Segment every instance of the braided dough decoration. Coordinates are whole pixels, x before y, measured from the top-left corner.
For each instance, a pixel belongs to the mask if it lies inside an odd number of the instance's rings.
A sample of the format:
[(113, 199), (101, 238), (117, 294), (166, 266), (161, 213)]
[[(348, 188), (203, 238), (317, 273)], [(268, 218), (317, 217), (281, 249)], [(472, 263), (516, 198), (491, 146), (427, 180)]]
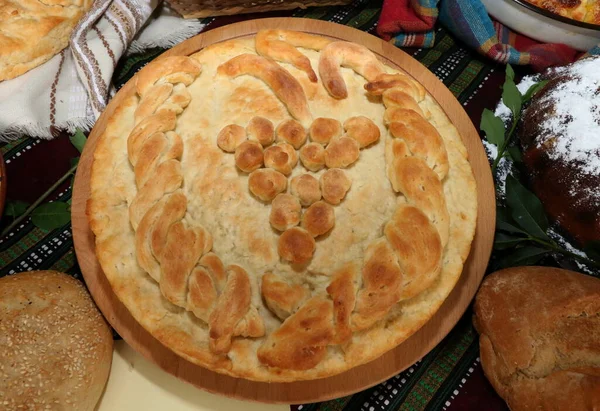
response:
[(166, 57), (151, 63), (136, 75), (136, 93), (117, 109), (96, 149), (92, 177), (92, 196), (87, 208), (96, 238), (98, 258), (114, 290), (135, 317), (154, 337), (183, 357), (217, 372), (260, 381), (292, 381), (330, 376), (373, 359), (404, 341), (436, 312), (458, 279), (474, 234), (476, 207), (474, 179), (458, 134), (432, 98), (412, 77), (384, 66), (372, 52), (362, 46), (284, 30), (266, 30), (252, 38), (222, 42), (190, 57)]
[[(393, 149), (393, 140), (388, 140), (386, 155), (388, 162), (388, 176), (395, 191), (404, 195), (407, 203), (400, 203), (392, 217), (384, 228), (384, 236), (373, 242), (367, 250), (362, 268), (362, 287), (357, 286), (358, 268), (350, 266), (333, 275), (327, 290), (331, 300), (328, 304), (322, 300), (312, 299), (290, 316), (279, 331), (270, 335), (259, 351), (259, 358), (263, 363), (280, 368), (300, 370), (313, 367), (322, 360), (325, 347), (334, 344), (343, 344), (351, 338), (353, 333), (369, 328), (387, 316), (388, 312), (400, 301), (414, 298), (426, 290), (435, 282), (441, 270), (443, 250), (449, 237), (449, 217), (441, 181), (448, 172), (448, 159), (444, 144), (436, 129), (417, 111), (402, 108), (402, 115), (394, 115), (388, 123), (391, 137), (405, 142), (406, 149), (397, 156)], [(383, 97), (383, 103), (388, 110), (395, 110), (398, 102), (386, 100), (385, 95), (391, 91), (402, 94), (405, 106), (418, 108), (418, 102), (408, 93), (402, 91), (406, 86), (413, 95), (420, 97), (419, 86), (412, 86), (413, 81), (401, 75), (391, 78), (384, 74), (379, 62), (375, 63), (371, 52), (365, 52), (361, 47), (347, 43), (335, 42), (326, 47), (320, 55), (320, 67), (327, 71), (331, 64), (337, 67), (329, 84), (322, 72), (323, 84), (334, 97), (345, 98), (345, 86), (337, 69), (341, 60), (365, 77), (374, 79), (377, 83), (366, 83), (365, 90), (377, 90)], [(300, 334), (294, 334), (291, 324), (302, 324), (318, 321)], [(336, 138), (336, 150), (344, 139), (354, 142), (358, 153), (358, 143), (350, 137)], [(337, 157), (342, 165), (351, 151), (345, 150), (345, 156)], [(361, 120), (347, 121), (346, 130)], [(327, 190), (325, 185), (322, 192), (325, 198)], [(312, 340), (319, 342), (310, 346)]]
[(262, 57), (249, 54), (244, 54), (230, 60), (217, 68), (219, 72), (231, 77), (237, 77), (243, 75), (250, 75), (258, 78), (265, 82), (285, 105), (292, 116), (306, 126), (310, 122), (312, 118), (306, 97), (301, 85), (292, 75), (272, 60)]
[(369, 81), (374, 80), (380, 75), (385, 73), (384, 66), (370, 50), (363, 46), (353, 43), (340, 41), (336, 41), (329, 44), (322, 50), (319, 61), (319, 73), (324, 86), (333, 98), (340, 99), (348, 98), (348, 93), (346, 87), (340, 68), (345, 67), (351, 68), (357, 73), (364, 77)]
[(262, 56), (268, 57), (277, 61), (290, 63), (297, 68), (305, 72), (311, 82), (317, 82), (317, 77), (308, 58), (295, 48), (300, 47), (316, 50), (321, 50), (331, 42), (322, 37), (312, 35), (303, 33), (285, 30), (262, 30), (257, 33), (255, 43), (257, 53)]
[(178, 116), (189, 103), (191, 99), (185, 86), (189, 86), (201, 72), (201, 67), (196, 61), (188, 57), (177, 56), (161, 59), (156, 63), (145, 67), (137, 75), (136, 88), (140, 101), (136, 114), (136, 124), (128, 139), (128, 150), (129, 160), (135, 171), (138, 191), (129, 208), (131, 225), (134, 229), (138, 263), (159, 284), (162, 295), (171, 303), (192, 312), (209, 325), (210, 349), (217, 354), (229, 352), (232, 337), (241, 336), (258, 337), (264, 335), (264, 326), (261, 318), (251, 303), (251, 290), (249, 277), (244, 269), (234, 264), (225, 269), (216, 255), (206, 254), (212, 249), (212, 237), (202, 226), (189, 224), (185, 219), (187, 208), (187, 197), (181, 189), (183, 182), (180, 163), (183, 147), (181, 139), (174, 131)]

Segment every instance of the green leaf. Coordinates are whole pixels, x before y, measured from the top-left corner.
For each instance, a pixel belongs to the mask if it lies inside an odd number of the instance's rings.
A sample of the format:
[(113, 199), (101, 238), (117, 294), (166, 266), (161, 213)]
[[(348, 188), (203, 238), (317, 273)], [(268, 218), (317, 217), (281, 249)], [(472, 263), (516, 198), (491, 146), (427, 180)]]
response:
[(505, 139), (505, 129), (503, 121), (498, 117), (489, 109), (484, 109), (481, 119), (480, 125), (480, 129), (485, 132), (486, 138), (490, 143), (494, 144), (499, 147), (501, 146)]
[(80, 153), (82, 152), (87, 139), (83, 132), (79, 129), (77, 129), (74, 135), (73, 134), (70, 138), (71, 143), (75, 146)]
[(505, 72), (506, 74), (506, 78), (511, 80), (514, 81), (514, 79), (515, 75), (514, 70), (510, 64), (507, 64)]
[(530, 86), (529, 88), (524, 95), (522, 99), (523, 103), (528, 102), (531, 98), (545, 87), (549, 80), (543, 80)]
[(63, 226), (69, 222), (71, 217), (68, 203), (55, 201), (57, 202), (46, 203), (41, 205), (34, 210), (31, 215), (32, 221), (36, 227), (46, 230), (52, 230)]
[(547, 241), (551, 241), (545, 232), (548, 228), (548, 221), (542, 205), (539, 199), (516, 180), (512, 175), (508, 175), (506, 181), (506, 201), (511, 211), (511, 215), (517, 225), (527, 232), (531, 236)]
[(511, 248), (518, 244), (528, 240), (527, 238), (522, 237), (518, 237), (513, 235), (497, 232), (495, 236), (494, 245), (494, 249), (501, 250)]
[(22, 201), (7, 201), (5, 205), (5, 209), (4, 214), (9, 217), (15, 218), (20, 216), (25, 213), (30, 204)]
[(497, 207), (496, 220), (496, 230), (514, 234), (519, 234), (527, 236), (526, 232), (516, 226), (516, 224), (510, 215), (507, 209), (501, 207)]
[(505, 105), (509, 108), (512, 113), (514, 119), (519, 118), (522, 104), (522, 96), (513, 80), (509, 78), (507, 72), (507, 77), (503, 87), (502, 100)]
[(544, 249), (539, 247), (531, 246), (525, 246), (519, 248), (514, 252), (502, 258), (502, 266), (506, 267), (513, 266), (533, 265), (549, 253), (549, 250)]
[(583, 251), (584, 251), (589, 258), (597, 262), (600, 262), (600, 241), (595, 240), (597, 241), (591, 241), (585, 244)]
[(527, 233), (510, 223), (502, 221), (497, 221), (496, 230), (516, 234), (520, 234), (527, 235)]
[(523, 163), (522, 154), (519, 148), (515, 146), (512, 146), (507, 149), (508, 154), (509, 154), (513, 161), (517, 163)]
[(504, 206), (497, 205), (496, 212), (496, 217), (497, 221), (502, 221), (511, 222), (513, 221), (508, 209)]

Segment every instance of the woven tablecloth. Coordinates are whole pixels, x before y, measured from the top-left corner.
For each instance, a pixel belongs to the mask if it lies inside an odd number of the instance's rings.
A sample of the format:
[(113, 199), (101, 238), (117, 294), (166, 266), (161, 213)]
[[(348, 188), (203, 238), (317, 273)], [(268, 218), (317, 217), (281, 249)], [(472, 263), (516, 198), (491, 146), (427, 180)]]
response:
[[(293, 405), (291, 410), (316, 411), (366, 410), (507, 410), (506, 406), (485, 378), (479, 360), (478, 338), (471, 322), (472, 312), (470, 308), (448, 336), (424, 358), (405, 371), (381, 384), (357, 394), (324, 403)], [(443, 81), (464, 107), (474, 124), (478, 125), (483, 108), (494, 108), (501, 95), (501, 85), (504, 79), (504, 67), (487, 60), (460, 44), (442, 28), (438, 26), (435, 46), (430, 49), (404, 49)], [(31, 203), (56, 182), (70, 167), (70, 159), (79, 155), (66, 135), (51, 141), (40, 141), (26, 137), (1, 147), (7, 165), (8, 199), (25, 201)], [(51, 232), (35, 228), (28, 218), (22, 224), (0, 240), (0, 276), (31, 270), (58, 270), (82, 278), (75, 256), (70, 223)], [(381, 8), (381, 0), (357, 0), (349, 7), (327, 7), (276, 13), (207, 19), (204, 31), (245, 19), (281, 16), (289, 16), (321, 19), (348, 25), (367, 32), (374, 32)], [(141, 54), (132, 55), (119, 62), (114, 78), (117, 87), (122, 86), (137, 70), (164, 51), (160, 49), (153, 49)], [(71, 200), (70, 180), (55, 191), (50, 199)], [(8, 223), (5, 217), (0, 223), (0, 229)]]

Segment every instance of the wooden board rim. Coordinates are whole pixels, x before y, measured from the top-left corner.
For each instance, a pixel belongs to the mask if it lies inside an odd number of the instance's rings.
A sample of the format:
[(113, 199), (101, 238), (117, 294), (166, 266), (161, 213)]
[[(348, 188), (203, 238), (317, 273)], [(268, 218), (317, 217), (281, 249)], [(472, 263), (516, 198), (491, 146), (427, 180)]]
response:
[(192, 38), (165, 52), (158, 59), (170, 55), (189, 55), (211, 44), (233, 38), (251, 35), (263, 28), (282, 28), (307, 32), (361, 43), (392, 64), (401, 68), (420, 81), (441, 106), (457, 129), (467, 148), (476, 179), (478, 200), (478, 223), (470, 254), (458, 283), (437, 313), (416, 333), (399, 346), (375, 360), (332, 377), (315, 380), (289, 383), (272, 383), (256, 382), (222, 375), (191, 363), (175, 354), (159, 342), (140, 326), (114, 294), (95, 257), (94, 240), (86, 215), (86, 205), (90, 192), (89, 182), (93, 152), (107, 120), (124, 96), (133, 91), (133, 83), (129, 80), (110, 102), (90, 134), (77, 171), (72, 198), (72, 223), (74, 243), (78, 261), (89, 290), (100, 309), (113, 327), (134, 349), (166, 371), (204, 390), (234, 398), (271, 403), (304, 403), (322, 401), (347, 395), (369, 388), (389, 378), (412, 365), (437, 345), (453, 328), (468, 307), (483, 277), (492, 248), (495, 224), (495, 192), (490, 168), (479, 135), (461, 105), (437, 77), (417, 61), (396, 47), (374, 36), (346, 26), (319, 20), (292, 18), (271, 18), (241, 22), (217, 28)]

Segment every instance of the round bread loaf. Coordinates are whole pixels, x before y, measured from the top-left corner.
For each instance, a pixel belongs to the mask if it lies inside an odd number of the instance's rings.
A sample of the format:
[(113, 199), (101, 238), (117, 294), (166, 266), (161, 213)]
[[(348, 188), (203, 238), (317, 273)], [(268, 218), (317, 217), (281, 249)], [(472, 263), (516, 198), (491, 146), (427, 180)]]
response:
[(533, 191), (541, 200), (548, 215), (581, 245), (600, 239), (600, 192), (597, 188), (600, 183), (600, 106), (598, 102), (600, 95), (600, 57), (596, 56), (584, 59), (563, 67), (552, 68), (543, 73), (540, 79), (548, 80), (547, 85), (533, 97), (530, 104), (523, 110), (521, 123), (518, 131), (523, 152), (523, 163), (527, 169)]
[(485, 279), (476, 297), (474, 324), (480, 335), (481, 361), (485, 374), (500, 396), (504, 398), (511, 410), (596, 410), (600, 402), (600, 279), (561, 269), (545, 267), (517, 267), (496, 272)]
[(111, 331), (81, 283), (68, 275), (53, 271), (38, 271), (17, 274), (0, 278), (0, 361), (0, 408), (4, 410), (34, 410), (53, 409), (94, 410), (107, 381), (112, 360), (113, 341)]

